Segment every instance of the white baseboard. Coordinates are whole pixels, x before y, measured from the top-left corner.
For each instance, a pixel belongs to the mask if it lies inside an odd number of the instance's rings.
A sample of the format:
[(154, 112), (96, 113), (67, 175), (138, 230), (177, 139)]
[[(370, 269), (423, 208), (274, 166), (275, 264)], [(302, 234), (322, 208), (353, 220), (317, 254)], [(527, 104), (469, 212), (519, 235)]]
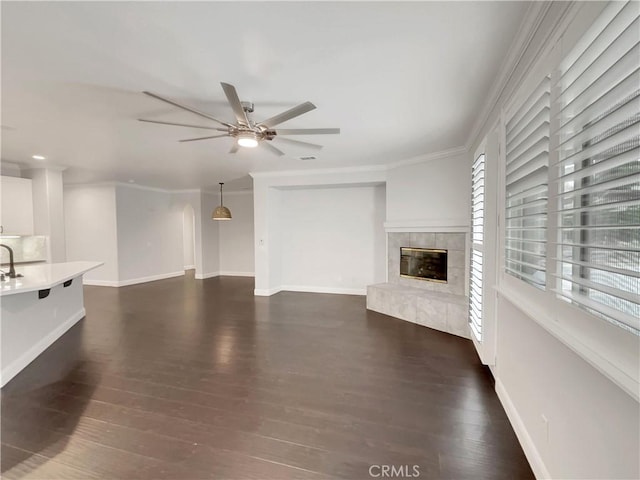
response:
[(96, 280), (91, 280), (83, 277), (83, 285), (94, 286), (114, 287), (118, 287), (120, 282), (116, 281)]
[(278, 288), (266, 289), (254, 289), (254, 296), (270, 296), (280, 292), (282, 288), (276, 287)]
[(182, 268), (184, 268), (184, 270), (189, 270), (194, 269), (197, 267), (194, 265), (186, 265)]
[(220, 272), (211, 272), (209, 273), (202, 274), (196, 273), (195, 275), (195, 279), (205, 279), (219, 276), (220, 274)]
[(182, 276), (184, 275), (184, 271), (180, 271), (176, 272), (173, 272), (131, 279), (119, 281), (110, 281), (83, 279), (83, 285), (96, 286), (120, 287), (149, 282)]
[(509, 396), (504, 386), (500, 380), (496, 377), (495, 384), (495, 389), (498, 397), (501, 402), (509, 420), (528, 460), (537, 479), (550, 479), (551, 477), (545, 465), (543, 460), (526, 428), (526, 427)]
[(220, 271), (219, 274), (221, 276), (229, 276), (248, 277), (252, 277), (256, 276), (254, 272), (249, 272), (229, 271)]
[(65, 333), (74, 325), (86, 315), (84, 307), (74, 314), (62, 324), (43, 338), (32, 347), (15, 360), (8, 365), (3, 366), (0, 376), (0, 386), (4, 386), (14, 377), (34, 360), (59, 338)]
[(184, 271), (177, 271), (168, 273), (136, 278), (127, 280), (119, 281), (119, 286), (127, 286), (137, 284), (144, 283), (176, 277), (184, 275)]
[(366, 295), (366, 288), (352, 288), (330, 287), (307, 286), (289, 285), (285, 285), (280, 288), (283, 291), (317, 293), (342, 294), (349, 295)]

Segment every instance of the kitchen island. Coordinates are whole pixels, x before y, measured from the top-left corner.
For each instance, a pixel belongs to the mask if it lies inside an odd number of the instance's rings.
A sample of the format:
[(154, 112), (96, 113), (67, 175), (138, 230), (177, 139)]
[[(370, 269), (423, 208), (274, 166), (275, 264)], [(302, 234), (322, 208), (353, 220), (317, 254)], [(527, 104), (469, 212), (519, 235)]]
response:
[(82, 275), (88, 271), (101, 266), (102, 262), (67, 262), (63, 263), (18, 266), (17, 273), (24, 276), (5, 280), (0, 283), (1, 308), (0, 333), (1, 349), (0, 353), (1, 369), (0, 385), (4, 386), (8, 382), (76, 323), (85, 316), (83, 294)]

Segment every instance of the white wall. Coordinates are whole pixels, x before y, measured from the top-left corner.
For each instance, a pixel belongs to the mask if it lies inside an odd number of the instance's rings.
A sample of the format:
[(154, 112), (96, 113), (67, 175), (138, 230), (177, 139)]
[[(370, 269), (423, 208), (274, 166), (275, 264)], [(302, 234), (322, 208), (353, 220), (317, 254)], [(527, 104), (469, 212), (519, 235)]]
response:
[(469, 225), (471, 170), (471, 155), (466, 153), (449, 156), (432, 158), (426, 156), (422, 162), (391, 168), (387, 174), (387, 221), (389, 225), (407, 225), (420, 223), (424, 226), (452, 226)]
[(64, 190), (64, 212), (66, 243), (66, 253), (67, 261), (76, 261), (80, 260), (104, 262), (103, 266), (88, 272), (84, 275), (86, 281), (113, 284), (118, 282), (118, 252), (115, 186), (66, 186)]
[(219, 243), (220, 271), (221, 275), (242, 275), (253, 276), (255, 268), (254, 261), (254, 208), (252, 192), (231, 192), (224, 195), (224, 203), (230, 210), (232, 214), (232, 221), (219, 221)]
[[(196, 274), (202, 271), (200, 204), (201, 195), (199, 191), (174, 193), (141, 187), (116, 184), (96, 184), (98, 185), (66, 186), (64, 192), (64, 209), (68, 260), (86, 260), (103, 261), (105, 265), (84, 275), (86, 283), (111, 286), (119, 286), (173, 276), (184, 274), (183, 212), (186, 205), (191, 205), (195, 214), (195, 256)], [(217, 256), (217, 230), (214, 241)]]
[(185, 269), (195, 269), (195, 213), (193, 207), (187, 204), (183, 210), (183, 264)]
[[(220, 201), (217, 194), (197, 191), (175, 192), (160, 191), (133, 185), (104, 184), (100, 185), (68, 186), (65, 190), (65, 210), (68, 260), (92, 260), (105, 262), (104, 266), (90, 272), (85, 277), (87, 283), (114, 286), (119, 286), (184, 274), (183, 213), (186, 205), (190, 205), (194, 212), (194, 257), (196, 278), (205, 278), (220, 274), (219, 222), (211, 220), (211, 213)], [(247, 247), (247, 252), (252, 255), (253, 242)]]
[(376, 258), (380, 239), (384, 240), (384, 232), (379, 209), (385, 206), (378, 201), (384, 194), (384, 186), (368, 186), (364, 187), (337, 187), (283, 190), (280, 215), (282, 236), (282, 282), (284, 290), (327, 291), (362, 294), (366, 293), (366, 285), (384, 281), (384, 273), (376, 279), (376, 273), (380, 275), (380, 257)]
[(36, 168), (23, 171), (24, 178), (32, 178), (34, 234), (47, 236), (47, 260), (52, 263), (66, 262), (65, 228), (63, 198), (63, 186), (62, 171), (58, 169)]
[(387, 188), (386, 184), (375, 186), (373, 194), (373, 216), (372, 220), (374, 229), (372, 234), (373, 246), (373, 283), (381, 283), (387, 281), (387, 235), (384, 227), (386, 219), (387, 201)]
[[(348, 188), (361, 188), (384, 184), (386, 177), (386, 168), (367, 168), (328, 169), (324, 170), (251, 174), (254, 179), (254, 222), (255, 244), (255, 295), (271, 295), (281, 290), (286, 281), (299, 281), (301, 277), (292, 277), (289, 271), (287, 280), (284, 276), (285, 258), (289, 253), (284, 245), (291, 233), (290, 228), (285, 227), (283, 213), (289, 207), (291, 191), (295, 189), (309, 192), (310, 198), (315, 197), (313, 190), (339, 187)], [(381, 251), (384, 238), (381, 220), (385, 217), (382, 194), (370, 196), (371, 204), (377, 206), (376, 218), (381, 230), (378, 238), (374, 241), (376, 253)], [(375, 275), (380, 275), (384, 268), (384, 255), (376, 259), (372, 253), (370, 260), (371, 267), (375, 273), (369, 283), (380, 281)], [(321, 281), (327, 283), (327, 274), (305, 279), (302, 286), (312, 290), (315, 286), (310, 283)], [(346, 293), (344, 282), (337, 282), (334, 278), (329, 286), (324, 286), (324, 290)], [(307, 210), (307, 216), (317, 215), (316, 210)], [(342, 278), (355, 278), (355, 274), (350, 273)], [(324, 267), (329, 273), (330, 267)], [(297, 287), (294, 283), (288, 287)], [(358, 285), (359, 290), (364, 285)]]
[(183, 274), (182, 211), (173, 207), (172, 195), (168, 193), (118, 185), (116, 189), (116, 202), (119, 281), (123, 283)]
[(199, 220), (201, 227), (200, 232), (201, 236), (200, 241), (202, 259), (200, 268), (196, 267), (196, 278), (206, 278), (219, 275), (220, 269), (219, 246), (219, 221), (212, 220), (211, 216), (213, 211), (219, 204), (219, 195), (207, 192), (202, 192), (200, 196), (201, 208)]
[[(640, 408), (636, 401), (563, 344), (552, 336), (508, 300), (501, 297), (498, 303), (498, 332), (496, 378), (502, 398), (507, 398), (523, 427), (552, 479), (639, 479), (640, 425)], [(548, 433), (543, 422), (543, 416), (548, 420)]]
[(282, 283), (282, 277), (283, 249), (282, 245), (283, 235), (281, 210), (283, 206), (283, 192), (275, 188), (269, 188), (266, 203), (267, 211), (265, 215), (269, 226), (266, 237), (267, 249), (269, 257), (269, 278), (270, 286), (275, 286), (276, 289), (281, 289)]

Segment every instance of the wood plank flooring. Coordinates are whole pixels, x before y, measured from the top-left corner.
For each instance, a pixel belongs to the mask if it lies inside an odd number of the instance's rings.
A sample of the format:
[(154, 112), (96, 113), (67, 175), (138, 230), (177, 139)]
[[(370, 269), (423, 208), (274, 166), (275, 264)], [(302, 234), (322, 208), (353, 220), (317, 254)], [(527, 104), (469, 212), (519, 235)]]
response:
[(268, 298), (253, 296), (253, 279), (226, 277), (195, 281), (192, 275), (122, 288), (84, 287), (87, 316), (2, 390), (2, 477), (8, 479), (270, 479), (367, 479), (383, 471), (375, 465), (394, 465), (396, 473), (415, 474), (424, 479), (530, 479), (534, 477), (493, 389), (491, 378), (477, 357), (470, 341), (365, 310), (365, 297), (284, 292)]

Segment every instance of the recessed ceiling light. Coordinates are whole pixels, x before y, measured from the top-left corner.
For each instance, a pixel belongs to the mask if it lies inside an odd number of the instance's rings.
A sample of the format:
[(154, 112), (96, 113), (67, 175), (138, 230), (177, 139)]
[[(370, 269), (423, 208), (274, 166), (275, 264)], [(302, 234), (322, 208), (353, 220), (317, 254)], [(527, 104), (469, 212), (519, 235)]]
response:
[(39, 155), (33, 155), (32, 158), (38, 160), (45, 160), (46, 158), (45, 156)]

